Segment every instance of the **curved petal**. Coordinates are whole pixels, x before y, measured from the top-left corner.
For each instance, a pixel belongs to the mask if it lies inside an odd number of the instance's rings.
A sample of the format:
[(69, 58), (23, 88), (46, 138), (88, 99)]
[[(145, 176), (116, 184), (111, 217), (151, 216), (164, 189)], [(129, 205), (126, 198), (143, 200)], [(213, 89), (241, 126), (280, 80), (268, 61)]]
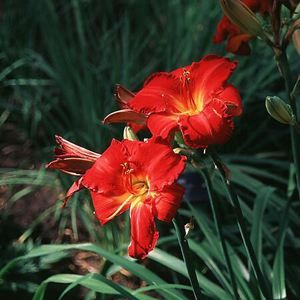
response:
[(252, 52), (251, 51), (249, 44), (248, 45), (249, 41), (253, 38), (248, 34), (239, 34), (228, 37), (228, 40), (226, 48), (227, 51), (235, 54), (244, 55), (248, 55)]
[(111, 113), (104, 118), (103, 123), (106, 124), (115, 123), (126, 122), (131, 122), (142, 125), (145, 125), (146, 123), (147, 116), (145, 114), (139, 113), (136, 112), (131, 109), (123, 109)]
[(130, 122), (128, 122), (127, 125), (132, 129), (134, 133), (137, 133), (141, 131), (145, 131), (147, 132), (149, 131), (145, 122), (145, 124), (138, 124)]
[(231, 137), (233, 129), (233, 125), (232, 118), (226, 116), (225, 112), (227, 107), (221, 101), (214, 99), (206, 106), (202, 112), (197, 115), (191, 116), (182, 116), (179, 121), (180, 128), (182, 132), (184, 140), (186, 144), (193, 148), (201, 148), (206, 147), (211, 144), (223, 144)]
[(185, 165), (186, 157), (174, 153), (172, 149), (168, 144), (168, 143), (159, 139), (151, 139), (146, 142), (134, 142), (126, 140), (124, 142), (127, 148), (130, 153), (129, 157), (132, 164), (137, 166), (146, 177), (149, 183), (151, 191), (162, 190), (164, 186), (172, 184), (178, 177), (184, 169)]
[(72, 185), (67, 192), (65, 197), (64, 202), (62, 206), (63, 208), (65, 207), (67, 203), (74, 194), (84, 188), (84, 186), (82, 184), (82, 177), (80, 178), (72, 184)]
[(214, 94), (220, 92), (224, 87), (225, 83), (235, 69), (237, 65), (237, 61), (231, 61), (228, 59), (223, 57), (219, 57), (215, 55), (206, 55), (200, 62), (192, 64), (190, 70), (190, 86), (192, 95), (195, 103), (203, 103), (203, 107), (209, 101)]
[(157, 242), (159, 235), (155, 223), (151, 205), (144, 203), (138, 203), (132, 208), (130, 213), (131, 223), (131, 240), (130, 244), (128, 248), (128, 253), (131, 257), (139, 259), (144, 259), (148, 254), (152, 250), (153, 250)]
[(129, 193), (125, 193), (120, 195), (116, 195), (113, 190), (111, 193), (102, 194), (102, 193), (91, 192), (91, 194), (96, 216), (101, 223), (103, 225), (112, 219), (116, 216), (124, 212), (129, 209), (132, 200), (134, 196)]
[(177, 116), (168, 114), (166, 113), (154, 113), (156, 114), (151, 114), (148, 118), (147, 122), (147, 126), (154, 137), (155, 136), (159, 136), (163, 138), (163, 139), (167, 139), (168, 138), (170, 133), (178, 127), (177, 120)]
[(216, 33), (215, 34), (213, 38), (213, 42), (217, 44), (218, 43), (220, 43), (228, 38), (228, 36), (230, 36), (235, 35), (240, 33), (240, 29), (229, 20), (227, 16), (223, 16), (222, 18), (217, 25)]
[(122, 177), (123, 165), (127, 160), (126, 148), (125, 148), (122, 143), (116, 140), (112, 140), (111, 144), (107, 150), (97, 160), (92, 167), (83, 176), (83, 180), (82, 184), (88, 189), (92, 191), (105, 193), (114, 190), (116, 191), (116, 194), (122, 194), (127, 191), (124, 189)]
[(215, 43), (220, 43), (225, 40), (227, 40), (227, 44), (226, 49), (229, 52), (242, 55), (249, 55), (251, 51), (249, 46), (248, 43), (249, 41), (252, 37), (248, 34), (242, 33), (238, 27), (234, 24), (225, 16), (224, 16), (219, 23), (218, 23), (216, 32), (214, 36), (213, 41)]
[(174, 111), (179, 112), (175, 105), (181, 105), (180, 101), (181, 97), (179, 88), (180, 82), (178, 78), (170, 73), (162, 72), (160, 73), (156, 73), (149, 77), (146, 81), (144, 86), (129, 103), (129, 106), (134, 110), (141, 113), (148, 113), (170, 111)]
[(69, 156), (74, 157), (74, 156), (82, 158), (85, 158), (94, 161), (102, 155), (86, 149), (68, 141), (60, 136), (57, 135), (55, 136), (57, 144), (61, 147), (59, 148), (55, 148), (55, 153), (57, 158), (61, 158)]
[(174, 218), (179, 207), (185, 190), (182, 186), (176, 183), (173, 184), (169, 186), (167, 186), (161, 191), (155, 195), (155, 198), (153, 202), (153, 213), (156, 218), (162, 221), (169, 222)]
[(127, 89), (121, 85), (120, 84), (116, 84), (115, 87), (115, 94), (114, 94), (116, 99), (119, 104), (123, 109), (128, 108), (128, 103), (135, 95), (135, 94)]
[(79, 176), (83, 175), (87, 170), (91, 168), (94, 163), (95, 162), (87, 159), (74, 157), (69, 157), (71, 158), (57, 159), (55, 160), (46, 165), (46, 168), (52, 169), (56, 169), (68, 174), (72, 175)]
[(226, 114), (229, 116), (237, 116), (241, 114), (243, 110), (242, 105), (241, 99), (240, 95), (238, 91), (233, 85), (229, 84), (227, 84), (224, 90), (217, 95), (216, 98), (222, 101), (227, 107)]

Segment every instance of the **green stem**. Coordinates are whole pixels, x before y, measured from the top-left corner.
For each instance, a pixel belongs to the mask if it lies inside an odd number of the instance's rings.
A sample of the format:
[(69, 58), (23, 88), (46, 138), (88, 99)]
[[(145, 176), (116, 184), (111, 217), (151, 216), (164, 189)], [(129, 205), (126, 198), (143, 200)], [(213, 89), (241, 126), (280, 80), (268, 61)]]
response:
[[(295, 114), (297, 122), (299, 118), (299, 115), (297, 107), (297, 103), (294, 96), (292, 92), (293, 91), (292, 78), (291, 72), (287, 56), (285, 51), (275, 51), (275, 55), (280, 73), (284, 80), (287, 94), (292, 111)], [(297, 127), (290, 125), (291, 146), (292, 150), (292, 154), (296, 172), (296, 180), (298, 192), (299, 200), (300, 198), (300, 152), (299, 141), (299, 137), (297, 133)]]
[(209, 199), (213, 214), (214, 222), (216, 226), (217, 233), (220, 239), (223, 252), (226, 263), (227, 268), (229, 273), (234, 295), (234, 299), (239, 300), (240, 298), (238, 292), (237, 285), (230, 258), (229, 256), (227, 247), (222, 228), (218, 204), (215, 195), (212, 185), (210, 177), (207, 171), (205, 170), (200, 170), (201, 173), (205, 181), (206, 186), (207, 188)]
[(179, 215), (177, 213), (177, 215), (173, 221), (181, 251), (187, 270), (189, 277), (190, 282), (193, 289), (193, 292), (196, 300), (203, 299), (205, 299), (204, 298), (201, 292), (199, 284), (197, 278), (195, 269), (194, 264), (190, 255), (190, 250), (189, 248), (188, 241), (184, 239), (185, 234), (184, 230), (184, 226)]
[(210, 155), (221, 176), (223, 182), (228, 196), (230, 201), (233, 205), (235, 212), (238, 224), (239, 229), (243, 242), (245, 248), (249, 258), (254, 274), (256, 278), (261, 291), (266, 299), (272, 299), (268, 285), (259, 265), (258, 261), (256, 256), (251, 242), (249, 237), (247, 233), (247, 228), (240, 204), (236, 193), (232, 185), (224, 173), (221, 161), (215, 152), (211, 151)]

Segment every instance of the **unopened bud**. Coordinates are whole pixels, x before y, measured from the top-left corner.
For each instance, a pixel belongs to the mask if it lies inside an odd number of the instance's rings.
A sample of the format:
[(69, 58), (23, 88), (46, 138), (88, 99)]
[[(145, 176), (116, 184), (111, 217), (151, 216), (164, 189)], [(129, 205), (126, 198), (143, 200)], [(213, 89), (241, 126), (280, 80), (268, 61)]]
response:
[(185, 156), (189, 158), (192, 158), (194, 154), (195, 151), (190, 149), (188, 149), (177, 147), (178, 148), (173, 148), (173, 152), (176, 154), (179, 154)]
[(295, 31), (292, 36), (293, 41), (294, 45), (295, 48), (298, 54), (300, 55), (300, 31), (299, 29)]
[(185, 233), (184, 239), (187, 240), (189, 237), (191, 233), (191, 232), (194, 228), (194, 220), (192, 216), (190, 219), (190, 222), (184, 225)]
[(242, 31), (249, 34), (253, 36), (263, 36), (264, 34), (263, 30), (258, 20), (255, 15), (242, 1), (238, 0), (220, 0), (221, 6), (224, 13), (229, 19), (233, 23), (239, 27)]
[(184, 149), (177, 147), (179, 148), (174, 148), (173, 151), (175, 154), (180, 154), (183, 150), (184, 152)]
[(295, 125), (296, 123), (295, 115), (293, 113), (291, 108), (289, 104), (285, 103), (283, 100), (278, 97), (275, 96), (271, 97), (269, 96), (266, 98), (265, 105), (268, 112), (271, 116), (272, 117), (279, 122), (285, 124)]
[(293, 42), (296, 50), (299, 55), (300, 53), (300, 19), (297, 19), (294, 23), (291, 30), (293, 32), (292, 35)]
[(123, 138), (126, 139), (133, 141), (137, 141), (139, 140), (137, 136), (131, 128), (130, 126), (125, 126), (123, 133)]

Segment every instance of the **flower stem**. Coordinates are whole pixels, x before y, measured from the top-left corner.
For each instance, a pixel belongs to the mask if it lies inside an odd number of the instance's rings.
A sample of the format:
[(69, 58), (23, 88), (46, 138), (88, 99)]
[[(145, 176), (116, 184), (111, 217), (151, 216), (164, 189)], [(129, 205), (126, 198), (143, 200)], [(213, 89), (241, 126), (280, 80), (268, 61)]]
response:
[[(284, 80), (287, 94), (288, 98), (292, 111), (295, 115), (298, 122), (299, 114), (297, 107), (297, 102), (295, 101), (295, 97), (292, 92), (293, 91), (292, 78), (291, 72), (287, 56), (285, 50), (280, 50), (275, 51), (275, 56), (280, 73)], [(296, 180), (299, 199), (300, 199), (300, 157), (299, 136), (297, 133), (297, 127), (290, 125), (291, 146), (292, 150), (292, 154), (295, 167), (296, 175)]]
[(249, 259), (260, 289), (264, 296), (267, 300), (272, 299), (268, 285), (266, 280), (261, 270), (251, 242), (249, 237), (247, 233), (247, 228), (238, 197), (232, 185), (225, 175), (223, 171), (222, 162), (214, 151), (210, 151), (210, 156), (218, 170), (224, 184), (228, 197), (234, 208), (238, 224), (239, 229), (243, 242), (245, 248)]
[(237, 285), (230, 258), (229, 256), (227, 247), (225, 239), (223, 232), (222, 227), (220, 216), (219, 209), (216, 197), (213, 189), (211, 180), (207, 170), (204, 169), (200, 171), (205, 181), (206, 186), (208, 193), (209, 199), (213, 214), (214, 222), (215, 223), (217, 232), (220, 239), (223, 252), (226, 263), (227, 268), (229, 273), (234, 295), (234, 299), (239, 300), (240, 298), (238, 292)]
[(181, 251), (187, 270), (189, 277), (190, 282), (193, 289), (194, 296), (196, 300), (203, 299), (205, 299), (204, 298), (201, 292), (200, 287), (198, 282), (194, 265), (190, 255), (190, 251), (188, 243), (188, 241), (184, 239), (185, 234), (184, 230), (184, 226), (178, 213), (174, 220), (173, 221)]

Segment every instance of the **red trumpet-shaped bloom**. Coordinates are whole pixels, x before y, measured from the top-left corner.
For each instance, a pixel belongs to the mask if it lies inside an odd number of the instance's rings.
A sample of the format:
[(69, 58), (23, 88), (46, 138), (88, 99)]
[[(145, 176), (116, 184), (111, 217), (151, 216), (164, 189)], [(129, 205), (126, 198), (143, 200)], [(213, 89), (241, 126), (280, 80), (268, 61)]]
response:
[(165, 72), (156, 73), (149, 77), (146, 81), (143, 88), (128, 103), (129, 107), (134, 111), (147, 116), (147, 125), (153, 136), (159, 136), (166, 140), (172, 134), (177, 131), (181, 131), (184, 140), (187, 145), (193, 148), (197, 148), (206, 147), (211, 144), (220, 144), (224, 143), (231, 137), (233, 129), (233, 117), (241, 114), (242, 108), (240, 96), (237, 90), (230, 84), (226, 82), (236, 67), (237, 63), (221, 57), (210, 55), (203, 58), (201, 61), (169, 73)]
[(178, 177), (185, 167), (185, 157), (174, 153), (172, 149), (166, 144), (153, 139), (146, 142), (124, 140), (121, 142), (113, 140), (110, 146), (92, 165), (73, 186), (67, 194), (72, 194), (76, 191), (82, 188), (87, 188), (91, 194), (96, 215), (100, 222), (104, 224), (130, 208), (131, 228), (131, 242), (128, 249), (129, 255), (135, 258), (143, 259), (155, 246), (159, 235), (155, 225), (155, 218), (163, 221), (170, 222), (175, 215), (181, 201), (184, 191), (183, 187), (175, 182)]
[[(238, 26), (234, 24), (229, 20), (227, 16), (223, 16), (219, 23), (218, 23), (216, 32), (213, 39), (214, 43), (220, 43), (227, 40), (227, 44), (226, 51), (241, 55), (249, 55), (251, 51), (248, 43), (253, 37), (246, 33), (241, 31)], [(242, 0), (242, 2), (248, 6), (253, 12), (263, 14), (267, 13), (271, 4), (271, 0)]]

